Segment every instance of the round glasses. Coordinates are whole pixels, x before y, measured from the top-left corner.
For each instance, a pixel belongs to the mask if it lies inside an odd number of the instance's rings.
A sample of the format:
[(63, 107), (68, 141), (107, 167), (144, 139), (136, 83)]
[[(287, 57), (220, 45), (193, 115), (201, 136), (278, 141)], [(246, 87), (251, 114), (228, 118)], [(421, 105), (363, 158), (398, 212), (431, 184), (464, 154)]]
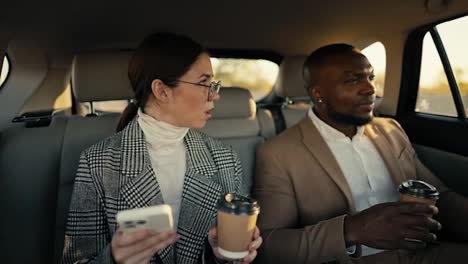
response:
[(212, 101), (214, 97), (215, 94), (218, 94), (222, 86), (221, 83), (221, 81), (212, 81), (209, 85), (198, 83), (191, 82), (180, 80), (176, 80), (174, 81), (200, 86), (207, 87), (208, 89), (208, 97), (207, 99), (208, 101)]

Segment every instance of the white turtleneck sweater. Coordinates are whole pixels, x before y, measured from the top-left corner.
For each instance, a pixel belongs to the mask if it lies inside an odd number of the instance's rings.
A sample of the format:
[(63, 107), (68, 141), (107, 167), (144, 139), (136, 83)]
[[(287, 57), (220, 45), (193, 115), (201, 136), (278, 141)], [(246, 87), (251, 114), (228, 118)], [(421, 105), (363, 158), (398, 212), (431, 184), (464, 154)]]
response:
[(172, 207), (174, 226), (177, 229), (181, 200), (186, 169), (186, 150), (184, 142), (184, 138), (188, 131), (188, 128), (177, 127), (165, 122), (157, 120), (151, 116), (144, 113), (139, 108), (137, 121), (145, 136), (145, 140), (151, 163), (154, 171), (165, 203)]

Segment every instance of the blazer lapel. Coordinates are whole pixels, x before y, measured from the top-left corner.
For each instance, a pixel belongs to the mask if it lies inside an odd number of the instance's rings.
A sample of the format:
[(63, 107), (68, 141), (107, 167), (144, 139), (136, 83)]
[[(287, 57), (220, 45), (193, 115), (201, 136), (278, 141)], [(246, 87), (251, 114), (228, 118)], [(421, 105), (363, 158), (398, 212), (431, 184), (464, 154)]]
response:
[(190, 130), (185, 138), (187, 151), (187, 168), (184, 182), (178, 227), (178, 233), (182, 236), (176, 245), (177, 259), (177, 263), (197, 263), (204, 248), (207, 235), (209, 228), (215, 224), (216, 218), (216, 206), (222, 190), (220, 184), (213, 180), (217, 176), (218, 170), (214, 161), (200, 134), (194, 131)]
[[(121, 191), (123, 197), (127, 204), (127, 209), (146, 207), (165, 203), (152, 166), (146, 146), (143, 132), (138, 125), (135, 118), (123, 132), (121, 144), (122, 149), (121, 173), (123, 176), (120, 185), (122, 186)], [(174, 263), (173, 258), (174, 246), (171, 245), (158, 252), (159, 256), (164, 264), (169, 264)], [(150, 262), (155, 263), (157, 258), (155, 255)]]
[(365, 131), (364, 132), (369, 138), (376, 147), (378, 151), (382, 157), (390, 173), (395, 184), (399, 185), (403, 178), (403, 174), (398, 164), (399, 164), (396, 155), (390, 150), (392, 149), (383, 132), (375, 125), (371, 123), (365, 127)]
[(135, 119), (134, 119), (124, 131), (122, 137), (122, 151), (121, 172), (124, 177), (122, 177), (121, 188), (123, 197), (128, 202), (128, 208), (134, 208), (145, 207), (153, 205), (162, 204), (163, 202), (162, 196), (159, 185), (156, 179), (155, 173), (150, 162), (143, 133)]
[(326, 171), (329, 176), (335, 183), (339, 188), (345, 197), (351, 212), (355, 213), (355, 207), (354, 202), (350, 188), (348, 183), (335, 158), (333, 154), (325, 141), (318, 130), (307, 115), (299, 124), (301, 130), (303, 143), (320, 164), (322, 168)]
[[(218, 175), (217, 167), (200, 134), (190, 129), (185, 138), (187, 153), (187, 167), (185, 176), (177, 231), (181, 236), (178, 242), (158, 252), (160, 258), (164, 264), (177, 263), (197, 263), (204, 248), (208, 230), (216, 222), (216, 205), (222, 190), (221, 185), (214, 181)], [(163, 197), (148, 155), (143, 133), (135, 118), (122, 133), (122, 151), (121, 172), (123, 176), (120, 183), (123, 197), (129, 208), (136, 208), (160, 204), (164, 203)], [(152, 262), (157, 261), (153, 257)]]

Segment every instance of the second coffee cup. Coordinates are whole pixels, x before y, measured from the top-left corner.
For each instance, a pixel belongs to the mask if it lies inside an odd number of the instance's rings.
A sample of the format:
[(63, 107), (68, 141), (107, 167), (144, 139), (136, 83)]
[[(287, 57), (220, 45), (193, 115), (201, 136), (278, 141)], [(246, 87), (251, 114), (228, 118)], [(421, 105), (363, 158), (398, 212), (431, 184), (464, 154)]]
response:
[(400, 194), (400, 202), (416, 202), (423, 203), (431, 205), (435, 205), (439, 197), (439, 193), (435, 187), (423, 181), (417, 180), (408, 180), (401, 183), (398, 189)]
[(256, 225), (257, 217), (260, 211), (260, 207), (256, 200), (233, 193), (228, 193), (222, 196), (218, 204), (218, 239), (219, 253), (223, 256), (229, 259), (241, 259), (248, 255), (248, 246), (252, 240), (253, 235)]

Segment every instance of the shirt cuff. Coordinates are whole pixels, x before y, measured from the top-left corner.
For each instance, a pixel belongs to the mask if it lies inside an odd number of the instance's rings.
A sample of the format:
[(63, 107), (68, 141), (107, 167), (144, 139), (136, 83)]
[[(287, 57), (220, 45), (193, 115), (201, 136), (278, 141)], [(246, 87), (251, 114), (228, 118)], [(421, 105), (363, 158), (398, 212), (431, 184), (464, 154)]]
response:
[(346, 250), (348, 255), (354, 255), (356, 253), (356, 249), (357, 251), (356, 245), (352, 245), (354, 246), (347, 247)]

